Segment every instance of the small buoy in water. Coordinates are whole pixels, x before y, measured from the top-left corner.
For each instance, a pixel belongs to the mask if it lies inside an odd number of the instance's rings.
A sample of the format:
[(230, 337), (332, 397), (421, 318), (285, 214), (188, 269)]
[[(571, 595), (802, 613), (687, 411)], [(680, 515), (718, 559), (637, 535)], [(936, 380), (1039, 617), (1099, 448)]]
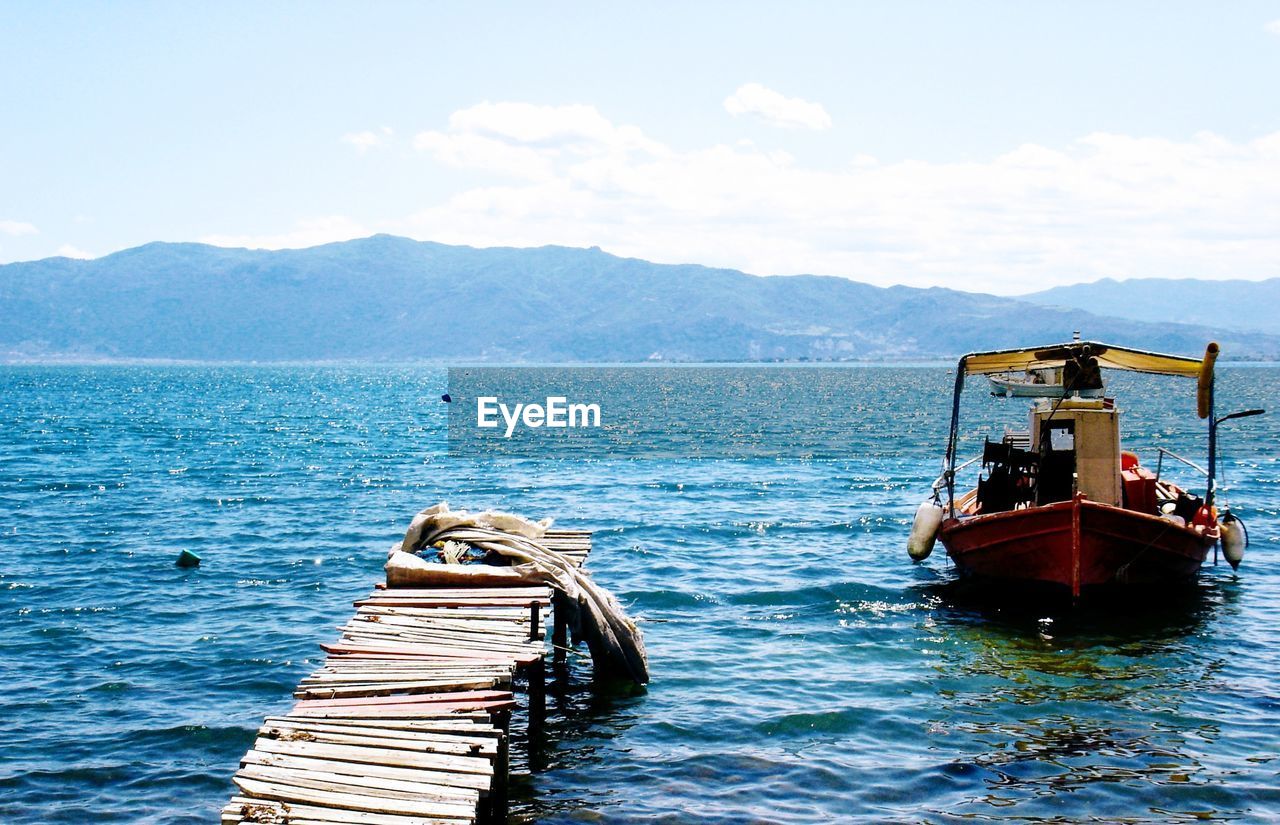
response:
[(1224, 557), (1235, 571), (1242, 560), (1248, 544), (1247, 532), (1242, 521), (1232, 513), (1228, 512), (1222, 518), (1220, 522), (1221, 543)]
[(931, 553), (939, 532), (943, 517), (943, 509), (936, 501), (926, 500), (917, 509), (907, 547), (910, 557), (914, 560), (919, 561), (928, 557)]
[(194, 568), (199, 566), (201, 561), (201, 557), (192, 551), (183, 549), (179, 555), (175, 563), (177, 567), (184, 568)]
[(441, 396), (442, 402), (447, 403), (451, 403), (452, 401), (451, 394), (446, 393)]

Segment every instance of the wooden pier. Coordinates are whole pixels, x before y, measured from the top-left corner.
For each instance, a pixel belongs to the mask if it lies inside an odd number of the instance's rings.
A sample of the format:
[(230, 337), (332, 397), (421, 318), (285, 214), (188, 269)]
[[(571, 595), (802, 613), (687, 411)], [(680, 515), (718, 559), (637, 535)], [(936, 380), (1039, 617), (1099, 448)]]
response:
[[(302, 680), (294, 694), (297, 702), (288, 714), (267, 719), (233, 779), (239, 791), (222, 810), (222, 824), (275, 823), (282, 825), (436, 825), (502, 821), (506, 818), (509, 736), (518, 674), (528, 687), (528, 723), (537, 725), (545, 711), (545, 617), (558, 596), (549, 586), (394, 588), (379, 586), (368, 596), (355, 602), (356, 613), (333, 643), (320, 645), (327, 655), (323, 666)], [(541, 543), (583, 564), (591, 549), (590, 532), (549, 530)], [(553, 627), (554, 659), (562, 662), (568, 643), (561, 610)]]

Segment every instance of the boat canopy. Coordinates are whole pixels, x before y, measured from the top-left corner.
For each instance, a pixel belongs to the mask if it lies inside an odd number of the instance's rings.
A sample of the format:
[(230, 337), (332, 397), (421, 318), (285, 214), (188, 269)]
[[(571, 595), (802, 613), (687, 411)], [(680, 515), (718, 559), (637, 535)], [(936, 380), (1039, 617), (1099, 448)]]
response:
[[(1210, 455), (1214, 452), (1212, 419), (1213, 409), (1213, 374), (1219, 346), (1210, 342), (1202, 359), (1168, 355), (1086, 341), (1072, 341), (1038, 347), (969, 353), (960, 359), (955, 378), (951, 419), (943, 478), (947, 486), (950, 516), (955, 517), (955, 478), (961, 399), (966, 376), (976, 374), (986, 375), (1050, 367), (1066, 367), (1068, 362), (1093, 370), (1095, 380), (1100, 380), (1097, 367), (1192, 378), (1197, 378), (1197, 410), (1199, 417), (1210, 419)], [(1069, 381), (1064, 389), (1064, 395), (1073, 389)]]
[(1040, 347), (971, 353), (963, 357), (960, 362), (965, 374), (990, 374), (1048, 367), (1062, 367), (1066, 361), (1085, 356), (1096, 358), (1099, 367), (1158, 374), (1197, 378), (1207, 364), (1201, 359), (1168, 355), (1092, 342), (1074, 341)]

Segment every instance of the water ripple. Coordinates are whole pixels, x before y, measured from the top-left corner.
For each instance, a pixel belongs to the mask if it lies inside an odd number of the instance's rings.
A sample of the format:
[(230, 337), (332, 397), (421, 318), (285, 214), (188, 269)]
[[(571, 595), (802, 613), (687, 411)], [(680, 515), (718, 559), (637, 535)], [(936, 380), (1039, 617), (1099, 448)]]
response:
[[(417, 508), (444, 498), (459, 506), (505, 508), (597, 530), (592, 570), (643, 622), (655, 681), (645, 695), (592, 687), (580, 661), (543, 734), (516, 744), (515, 821), (564, 822), (1063, 821), (1273, 820), (1280, 815), (1280, 687), (1280, 572), (1270, 566), (1278, 546), (1280, 415), (1245, 420), (1225, 439), (1228, 495), (1249, 524), (1253, 545), (1239, 576), (1210, 566), (1194, 591), (1140, 609), (1066, 612), (1038, 605), (994, 608), (958, 589), (944, 555), (911, 566), (902, 548), (912, 511), (937, 468), (948, 378), (942, 369), (833, 370), (847, 404), (789, 409), (795, 428), (822, 414), (848, 433), (849, 459), (833, 461), (482, 461), (448, 457), (443, 439), (442, 370), (368, 365), (364, 367), (21, 367), (0, 369), (0, 612), (7, 632), (0, 634), (0, 819), (14, 823), (209, 822), (233, 790), (229, 779), (264, 716), (288, 709), (291, 689), (379, 573), (385, 550)], [(1182, 402), (1126, 419), (1126, 438), (1202, 451)], [(1223, 370), (1222, 408), (1280, 407), (1280, 370)], [(1135, 399), (1150, 397), (1154, 384), (1139, 375), (1117, 385)], [(173, 567), (182, 548), (204, 557), (197, 571)], [(1026, 410), (1008, 403), (999, 409), (1015, 422)]]

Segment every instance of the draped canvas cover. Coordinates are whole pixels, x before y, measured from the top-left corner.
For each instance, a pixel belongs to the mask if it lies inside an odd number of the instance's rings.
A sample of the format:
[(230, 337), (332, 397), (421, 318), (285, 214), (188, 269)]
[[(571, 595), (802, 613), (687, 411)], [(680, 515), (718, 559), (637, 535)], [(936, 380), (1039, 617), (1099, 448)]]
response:
[(1098, 367), (1195, 378), (1200, 375), (1204, 363), (1203, 359), (1167, 355), (1091, 342), (1071, 342), (1039, 347), (976, 353), (965, 355), (961, 362), (966, 374), (987, 374), (1020, 371), (1028, 369), (1061, 366), (1069, 359), (1084, 354), (1087, 346), (1089, 357), (1097, 358)]
[[(642, 685), (648, 682), (647, 658), (641, 631), (625, 613), (613, 595), (593, 581), (588, 573), (575, 565), (571, 559), (546, 547), (541, 541), (551, 520), (534, 522), (509, 513), (453, 511), (443, 502), (420, 512), (412, 521), (403, 540), (392, 547), (385, 567), (388, 588), (417, 586), (464, 585), (493, 586), (520, 582), (548, 584), (565, 594), (569, 629), (574, 638), (588, 642), (597, 675), (628, 677)], [(429, 563), (417, 555), (437, 542), (458, 547), (471, 546), (503, 556), (512, 562), (510, 567), (495, 567), (483, 564)]]

